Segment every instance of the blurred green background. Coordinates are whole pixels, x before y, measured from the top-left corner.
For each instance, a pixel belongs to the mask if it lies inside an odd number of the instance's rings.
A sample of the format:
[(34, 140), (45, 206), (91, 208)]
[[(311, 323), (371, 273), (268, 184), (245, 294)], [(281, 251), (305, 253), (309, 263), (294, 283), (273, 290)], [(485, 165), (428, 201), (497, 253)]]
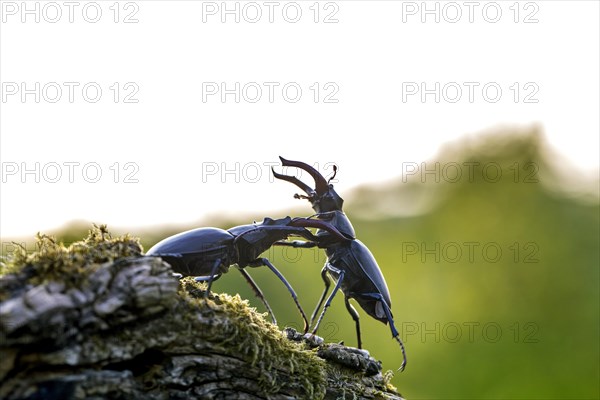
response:
[[(599, 304), (599, 268), (600, 214), (597, 177), (587, 182), (549, 151), (542, 134), (535, 129), (517, 132), (501, 129), (496, 132), (463, 139), (445, 147), (435, 159), (422, 164), (403, 164), (410, 175), (377, 187), (363, 187), (349, 193), (340, 193), (359, 238), (372, 250), (385, 276), (392, 296), (392, 311), (408, 353), (408, 367), (391, 380), (408, 399), (596, 399), (600, 397)], [(319, 272), (326, 259), (322, 251), (275, 248), (266, 254), (294, 286), (307, 313), (314, 309), (323, 287)], [(371, 319), (360, 309), (364, 347), (388, 369), (399, 368), (402, 355), (387, 326)], [(281, 326), (301, 327), (301, 320), (285, 287), (265, 268), (249, 270), (269, 300)], [(327, 340), (356, 346), (353, 322), (347, 313), (340, 294), (326, 315), (319, 334)], [(163, 237), (201, 225), (226, 228), (251, 222), (246, 218), (238, 220), (203, 221), (192, 225), (152, 231), (128, 231), (142, 239), (145, 250)], [(240, 294), (261, 312), (265, 310), (240, 275), (233, 270), (214, 284), (214, 290)], [(89, 226), (76, 223), (55, 234), (67, 243), (83, 238)], [(290, 216), (312, 215), (308, 202), (290, 201)], [(378, 165), (365, 165), (376, 177)], [(260, 222), (263, 214), (250, 217)], [(398, 176), (403, 162), (398, 160)], [(290, 196), (297, 189), (290, 185)]]

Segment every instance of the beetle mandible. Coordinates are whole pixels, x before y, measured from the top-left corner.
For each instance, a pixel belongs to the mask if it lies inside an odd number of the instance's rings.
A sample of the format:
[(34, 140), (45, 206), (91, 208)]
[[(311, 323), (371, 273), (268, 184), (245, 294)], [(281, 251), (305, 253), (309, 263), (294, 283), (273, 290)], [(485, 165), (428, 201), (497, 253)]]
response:
[[(320, 308), (325, 300), (323, 309), (311, 332), (315, 334), (333, 298), (340, 289), (345, 296), (345, 306), (355, 322), (358, 348), (362, 346), (358, 311), (348, 302), (352, 297), (372, 317), (385, 324), (389, 324), (393, 338), (400, 344), (403, 360), (399, 370), (404, 370), (407, 362), (404, 345), (394, 324), (391, 308), (390, 294), (384, 277), (374, 257), (367, 247), (355, 237), (355, 231), (349, 219), (342, 210), (343, 200), (335, 191), (331, 182), (338, 170), (334, 165), (334, 174), (328, 181), (313, 167), (303, 162), (287, 160), (280, 157), (283, 167), (297, 167), (309, 173), (316, 183), (314, 189), (295, 177), (279, 174), (272, 168), (275, 178), (293, 183), (304, 191), (306, 195), (295, 194), (295, 198), (307, 199), (317, 214), (304, 220), (302, 226), (319, 228), (316, 234), (318, 247), (324, 248), (328, 258), (320, 274), (326, 287), (311, 317), (310, 324), (312, 325)], [(313, 247), (314, 243), (298, 241), (290, 242), (281, 241), (274, 244), (298, 247)], [(333, 291), (325, 301), (331, 283), (328, 274), (336, 281)], [(333, 226), (343, 235), (332, 234), (331, 229), (323, 229), (323, 226)]]

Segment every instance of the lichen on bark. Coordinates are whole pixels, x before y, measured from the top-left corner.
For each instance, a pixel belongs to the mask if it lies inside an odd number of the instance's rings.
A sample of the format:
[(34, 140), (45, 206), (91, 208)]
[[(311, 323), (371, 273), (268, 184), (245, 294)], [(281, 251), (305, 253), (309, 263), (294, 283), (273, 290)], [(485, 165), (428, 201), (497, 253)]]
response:
[(0, 281), (0, 399), (22, 399), (147, 398), (151, 399), (236, 398), (241, 399), (318, 398), (374, 398), (399, 399), (400, 395), (389, 383), (390, 373), (381, 374), (381, 366), (365, 352), (327, 343), (312, 349), (307, 342), (290, 340), (288, 335), (269, 322), (237, 295), (211, 293), (205, 298), (205, 285), (188, 278), (179, 279), (173, 275), (170, 266), (158, 258), (144, 257), (139, 240), (130, 236), (112, 237), (105, 226), (94, 226), (87, 238), (68, 247), (45, 235), (38, 235), (38, 249), (29, 255), (23, 248), (2, 266)]

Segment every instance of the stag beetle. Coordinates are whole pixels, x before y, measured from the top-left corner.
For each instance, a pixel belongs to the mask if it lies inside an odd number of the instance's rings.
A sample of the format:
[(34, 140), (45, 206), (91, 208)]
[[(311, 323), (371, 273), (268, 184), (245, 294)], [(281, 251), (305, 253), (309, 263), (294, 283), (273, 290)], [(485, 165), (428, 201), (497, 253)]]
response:
[[(311, 241), (319, 239), (303, 226), (315, 226), (314, 222), (304, 218), (293, 218), (272, 219), (267, 217), (260, 223), (237, 226), (227, 230), (211, 227), (199, 228), (180, 233), (162, 240), (149, 249), (145, 256), (160, 257), (170, 264), (174, 271), (185, 276), (198, 276), (197, 281), (208, 281), (208, 286), (204, 297), (210, 292), (212, 282), (228, 271), (231, 265), (236, 264), (240, 272), (270, 313), (273, 323), (277, 324), (275, 317), (261, 290), (244, 268), (251, 267), (267, 266), (286, 286), (303, 318), (305, 334), (308, 330), (308, 321), (294, 290), (284, 277), (268, 259), (258, 257), (276, 242), (286, 239), (290, 236), (299, 236)], [(336, 228), (327, 223), (323, 223), (318, 226), (341, 240), (345, 238)]]
[[(342, 211), (343, 200), (335, 191), (331, 182), (338, 170), (334, 165), (334, 174), (328, 181), (313, 167), (302, 162), (287, 160), (280, 157), (283, 167), (298, 167), (309, 173), (315, 181), (315, 190), (295, 177), (279, 174), (272, 168), (275, 177), (292, 183), (304, 191), (306, 195), (295, 194), (295, 198), (307, 199), (317, 214), (304, 220), (303, 226), (320, 228), (316, 232), (318, 248), (324, 248), (328, 259), (320, 273), (326, 287), (311, 317), (311, 326), (326, 297), (331, 284), (328, 274), (332, 276), (336, 282), (334, 289), (326, 301), (322, 311), (311, 333), (315, 334), (333, 298), (340, 288), (345, 296), (345, 306), (355, 322), (358, 345), (358, 349), (362, 346), (358, 311), (348, 302), (353, 297), (369, 315), (385, 324), (389, 324), (393, 338), (397, 340), (401, 348), (403, 359), (400, 370), (404, 369), (407, 361), (404, 345), (394, 324), (391, 309), (390, 295), (385, 279), (374, 257), (367, 247), (355, 237), (355, 231), (349, 219)], [(291, 242), (279, 241), (274, 245), (284, 245), (298, 247), (313, 247), (316, 243), (297, 241)], [(331, 225), (342, 234), (343, 238), (336, 234), (331, 234), (331, 229), (322, 229)]]

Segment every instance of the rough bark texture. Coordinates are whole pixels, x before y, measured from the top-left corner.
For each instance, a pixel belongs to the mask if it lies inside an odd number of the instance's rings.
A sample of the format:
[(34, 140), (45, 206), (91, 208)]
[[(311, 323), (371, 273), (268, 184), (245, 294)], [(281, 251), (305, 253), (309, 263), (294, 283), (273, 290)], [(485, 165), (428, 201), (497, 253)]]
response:
[(322, 344), (314, 349), (293, 330), (281, 331), (258, 314), (237, 296), (213, 293), (205, 300), (203, 286), (188, 278), (179, 280), (173, 276), (169, 265), (156, 258), (141, 257), (141, 248), (136, 240), (128, 237), (112, 238), (103, 226), (91, 231), (88, 238), (67, 248), (45, 236), (39, 236), (39, 251), (33, 254), (20, 253), (2, 266), (3, 275), (0, 279), (0, 393), (1, 399), (88, 399), (92, 398), (201, 399), (287, 399), (294, 398), (401, 399), (389, 382), (390, 374), (381, 374), (381, 364), (362, 351), (331, 344)]

